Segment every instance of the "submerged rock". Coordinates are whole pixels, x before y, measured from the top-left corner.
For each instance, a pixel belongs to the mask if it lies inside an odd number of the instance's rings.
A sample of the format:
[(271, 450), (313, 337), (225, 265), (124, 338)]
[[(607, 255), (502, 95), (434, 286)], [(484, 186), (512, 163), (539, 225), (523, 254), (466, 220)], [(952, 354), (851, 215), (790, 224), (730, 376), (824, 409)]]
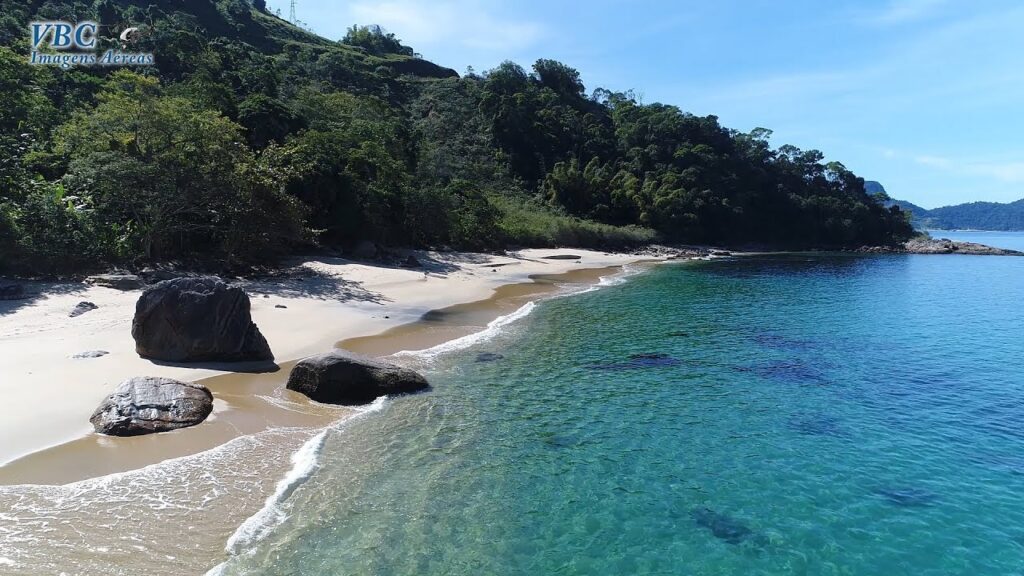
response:
[(76, 305), (69, 314), (69, 317), (76, 317), (98, 308), (98, 306), (91, 302), (83, 301)]
[(289, 375), (287, 388), (299, 392), (316, 401), (333, 404), (354, 405), (368, 403), (381, 396), (416, 392), (430, 388), (427, 380), (415, 371), (393, 364), (341, 350), (333, 351), (306, 358), (297, 363)]
[(914, 487), (897, 487), (893, 488), (878, 489), (874, 492), (883, 497), (891, 503), (898, 506), (905, 507), (921, 507), (928, 506), (934, 503), (938, 500), (938, 495), (925, 489)]
[(476, 357), (475, 361), (479, 363), (497, 361), (502, 359), (505, 357), (502, 355), (497, 353), (487, 352), (480, 352)]
[(744, 524), (736, 519), (706, 507), (700, 507), (691, 511), (691, 516), (699, 527), (708, 529), (717, 538), (731, 544), (739, 544), (753, 536), (754, 532)]
[(114, 273), (110, 274), (102, 274), (90, 276), (86, 278), (86, 282), (98, 286), (102, 286), (114, 289), (125, 291), (143, 288), (146, 284), (141, 277), (131, 274), (121, 274)]
[(600, 370), (616, 371), (675, 366), (682, 364), (680, 360), (663, 353), (637, 353), (628, 355), (626, 360), (618, 362), (594, 362), (589, 365), (590, 368)]
[(542, 259), (553, 260), (579, 260), (582, 258), (580, 255), (570, 254), (556, 254), (542, 257)]
[(138, 300), (132, 327), (132, 335), (136, 343), (136, 350), (142, 357), (173, 362), (210, 362), (265, 361), (273, 360), (273, 355), (266, 340), (251, 319), (249, 298), (241, 288), (231, 286), (214, 277), (177, 278), (162, 282), (146, 290)]
[(828, 436), (840, 438), (848, 436), (846, 429), (842, 425), (841, 420), (833, 416), (823, 415), (804, 415), (791, 418), (786, 425), (789, 429), (803, 435), (816, 436)]
[(103, 434), (119, 436), (133, 436), (167, 431), (199, 424), (213, 411), (213, 396), (207, 388), (197, 384), (181, 382), (167, 378), (147, 377), (136, 377), (125, 381), (101, 403), (90, 419), (96, 431)]
[(828, 380), (820, 369), (799, 360), (789, 361), (772, 361), (749, 366), (734, 367), (735, 371), (752, 373), (763, 378), (787, 382), (804, 383), (823, 385), (828, 384)]

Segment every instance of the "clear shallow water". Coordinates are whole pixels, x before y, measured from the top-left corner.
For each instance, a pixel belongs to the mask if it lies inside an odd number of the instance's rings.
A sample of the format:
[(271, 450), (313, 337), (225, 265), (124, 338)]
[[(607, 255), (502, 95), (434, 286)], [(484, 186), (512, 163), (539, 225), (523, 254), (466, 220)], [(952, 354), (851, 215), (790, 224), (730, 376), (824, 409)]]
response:
[(1016, 231), (958, 231), (928, 230), (929, 234), (936, 238), (947, 238), (953, 240), (979, 243), (1001, 248), (1024, 251), (1024, 232)]
[[(1024, 567), (1024, 370), (1019, 363), (1024, 331), (1024, 259), (962, 256), (778, 256), (746, 260), (663, 266), (619, 286), (545, 302), (486, 343), (422, 360), (435, 388), (431, 393), (388, 401), (383, 410), (324, 438), (316, 470), (281, 506), (288, 517), (255, 546), (221, 567), (224, 574), (915, 574), (1021, 574)], [(503, 359), (475, 362), (479, 352), (498, 352)]]

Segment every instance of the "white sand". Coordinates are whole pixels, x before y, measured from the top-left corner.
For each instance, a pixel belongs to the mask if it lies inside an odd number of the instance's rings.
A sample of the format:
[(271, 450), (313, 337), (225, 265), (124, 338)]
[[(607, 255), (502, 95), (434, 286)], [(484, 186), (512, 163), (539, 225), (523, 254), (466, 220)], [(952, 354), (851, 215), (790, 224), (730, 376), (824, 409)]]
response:
[[(194, 380), (219, 373), (211, 370), (157, 365), (136, 355), (129, 328), (140, 291), (120, 291), (77, 283), (40, 285), (42, 296), (30, 301), (0, 301), (0, 448), (0, 463), (91, 433), (88, 417), (106, 394), (127, 377), (149, 375)], [(378, 333), (391, 327), (413, 321), (429, 310), (487, 298), (501, 285), (528, 281), (530, 275), (562, 273), (576, 269), (619, 265), (640, 259), (637, 255), (613, 254), (573, 249), (528, 250), (506, 257), (464, 253), (417, 253), (423, 259), (432, 259), (434, 272), (373, 266), (339, 259), (315, 259), (300, 264), (312, 273), (300, 281), (296, 277), (279, 281), (240, 282), (252, 297), (252, 317), (269, 342), (279, 364), (329, 349), (339, 340)], [(67, 315), (80, 301), (91, 301), (99, 308), (74, 318)], [(71, 355), (90, 350), (106, 350), (109, 355), (90, 359), (72, 359)], [(581, 260), (541, 260), (545, 256), (570, 253), (582, 256)]]

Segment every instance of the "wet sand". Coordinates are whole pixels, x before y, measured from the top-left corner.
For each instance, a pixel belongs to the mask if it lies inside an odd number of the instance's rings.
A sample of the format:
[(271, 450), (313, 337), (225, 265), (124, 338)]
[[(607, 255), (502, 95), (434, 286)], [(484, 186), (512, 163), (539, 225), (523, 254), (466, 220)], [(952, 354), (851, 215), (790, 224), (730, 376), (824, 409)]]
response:
[[(283, 479), (311, 463), (303, 461), (306, 446), (329, 433), (338, 433), (352, 418), (380, 408), (319, 405), (283, 388), (291, 363), (283, 363), (277, 372), (262, 374), (224, 374), (200, 380), (215, 392), (215, 417), (202, 425), (163, 434), (130, 438), (114, 438), (93, 434), (16, 460), (0, 469), (0, 573), (15, 575), (49, 573), (135, 575), (143, 565), (147, 574), (202, 574), (225, 560), (228, 541), (275, 497)], [(560, 290), (580, 289), (620, 270), (615, 266), (536, 276), (529, 282), (499, 287), (490, 298), (430, 311), (417, 321), (390, 329), (376, 336), (342, 340), (338, 345), (366, 354), (387, 355), (402, 350), (425, 349), (484, 329), (489, 322)]]
[[(215, 399), (214, 414), (201, 425), (162, 434), (122, 438), (90, 433), (78, 439), (33, 453), (0, 467), (0, 485), (27, 484), (60, 485), (105, 475), (138, 469), (164, 460), (191, 455), (214, 448), (239, 437), (279, 428), (321, 428), (356, 413), (354, 409), (322, 405), (284, 388), (293, 361), (280, 364), (277, 371), (262, 374), (230, 373), (197, 380), (213, 392)], [(389, 329), (377, 335), (345, 339), (335, 346), (373, 356), (387, 356), (403, 350), (422, 350), (483, 330), (490, 321), (513, 312), (529, 302), (571, 287), (596, 284), (602, 277), (614, 274), (619, 267), (574, 270), (561, 274), (532, 276), (530, 282), (499, 286), (490, 298), (430, 311), (414, 322)]]

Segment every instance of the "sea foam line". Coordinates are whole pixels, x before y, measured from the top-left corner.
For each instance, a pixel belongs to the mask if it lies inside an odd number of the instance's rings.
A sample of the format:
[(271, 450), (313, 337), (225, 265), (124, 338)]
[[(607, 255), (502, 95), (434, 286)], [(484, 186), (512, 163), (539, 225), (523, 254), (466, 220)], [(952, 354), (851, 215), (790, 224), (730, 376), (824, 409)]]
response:
[[(292, 468), (278, 483), (274, 493), (268, 497), (261, 509), (243, 522), (227, 540), (225, 551), (233, 556), (238, 555), (251, 548), (287, 519), (288, 515), (283, 506), (290, 496), (301, 486), (313, 476), (320, 466), (320, 456), (328, 434), (339, 429), (357, 418), (383, 409), (388, 396), (381, 396), (368, 406), (361, 408), (357, 414), (325, 429), (307, 441), (291, 456)], [(211, 570), (208, 574), (218, 574), (222, 569), (223, 564)]]
[[(536, 303), (531, 301), (510, 314), (499, 317), (489, 323), (483, 330), (445, 342), (427, 349), (417, 350), (406, 350), (395, 353), (395, 357), (411, 357), (425, 359), (432, 359), (440, 355), (465, 349), (481, 342), (487, 341), (500, 333), (501, 329), (527, 316), (535, 310)], [(595, 285), (573, 290), (569, 289), (547, 297), (554, 298), (578, 295), (598, 290), (604, 287), (619, 285), (627, 281), (629, 277), (633, 276), (642, 272), (643, 268), (630, 266), (626, 264), (621, 271), (615, 274), (600, 277), (599, 282)]]
[(427, 349), (410, 351), (398, 351), (394, 356), (403, 357), (433, 358), (439, 355), (467, 348), (496, 336), (502, 328), (527, 316), (536, 308), (535, 302), (529, 302), (508, 315), (501, 316), (488, 323), (485, 329), (456, 339), (451, 340)]

